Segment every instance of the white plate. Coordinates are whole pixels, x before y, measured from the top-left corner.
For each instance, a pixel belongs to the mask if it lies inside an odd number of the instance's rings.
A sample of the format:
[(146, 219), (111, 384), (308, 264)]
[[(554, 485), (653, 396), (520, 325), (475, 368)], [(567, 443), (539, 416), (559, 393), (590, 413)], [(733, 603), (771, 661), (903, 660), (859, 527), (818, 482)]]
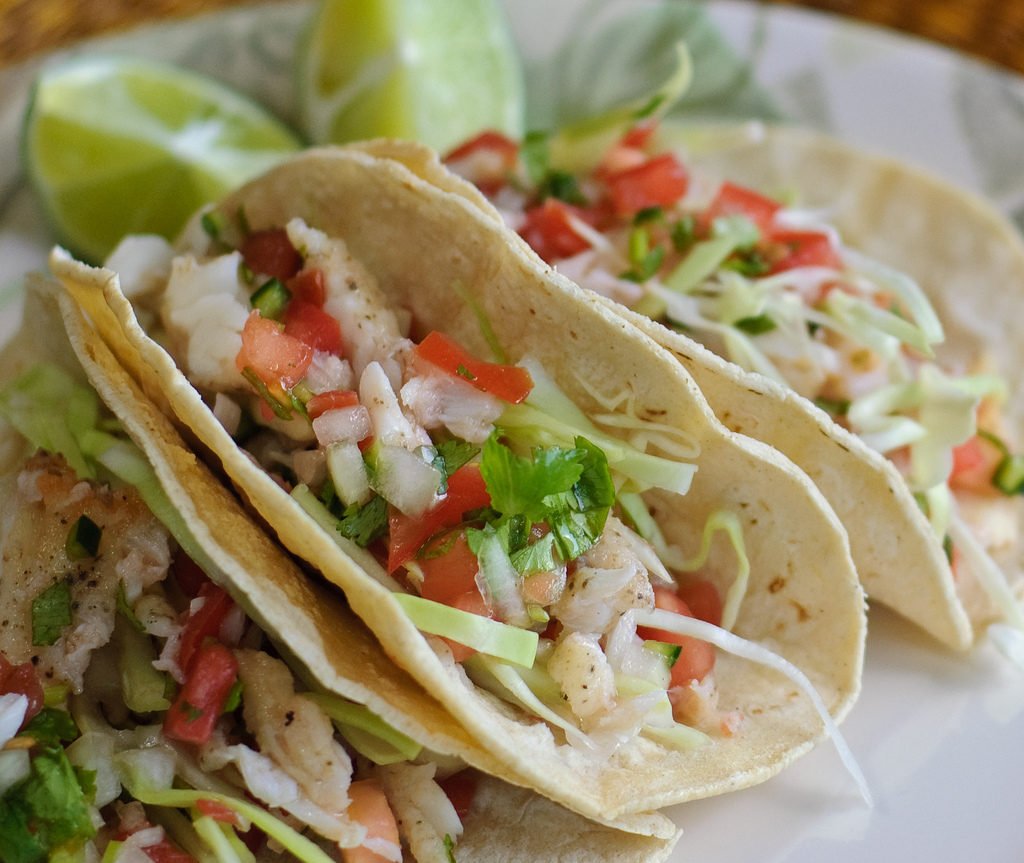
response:
[[(703, 13), (683, 3), (508, 0), (513, 26), (531, 70), (533, 120), (541, 122), (572, 104), (581, 109), (627, 92), (638, 81), (656, 81), (665, 68), (648, 62), (653, 48), (671, 45), (679, 26), (691, 35), (698, 77), (686, 109), (693, 117), (759, 116), (823, 129), (859, 146), (903, 157), (987, 197), (1019, 224), (1024, 224), (1024, 80), (934, 46), (827, 16), (795, 9), (725, 1), (705, 4)], [(824, 745), (763, 786), (670, 810), (685, 833), (671, 860), (682, 861), (819, 863), (988, 860), (997, 863), (1024, 860), (1024, 819), (1020, 814), (1020, 780), (1024, 758), (1024, 677), (985, 642), (969, 656), (951, 656), (882, 610), (872, 614), (863, 696), (842, 729), (875, 792), (874, 808), (863, 805), (830, 746)], [(293, 3), (240, 9), (194, 21), (160, 25), (88, 43), (88, 49), (117, 49), (178, 61), (246, 89), (288, 119), (291, 105), (290, 56), (308, 6)], [(15, 326), (20, 277), (43, 262), (50, 241), (17, 166), (17, 135), (31, 77), (43, 59), (0, 73), (0, 338)]]

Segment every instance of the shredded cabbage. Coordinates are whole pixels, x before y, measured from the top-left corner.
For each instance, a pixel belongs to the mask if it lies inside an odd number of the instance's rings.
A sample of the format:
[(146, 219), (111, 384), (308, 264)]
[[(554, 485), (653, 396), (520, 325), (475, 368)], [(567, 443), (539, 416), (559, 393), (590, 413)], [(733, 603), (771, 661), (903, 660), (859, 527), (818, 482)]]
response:
[(872, 796), (866, 780), (846, 742), (820, 695), (805, 674), (793, 664), (764, 647), (704, 621), (675, 614), (659, 609), (636, 611), (637, 624), (697, 638), (708, 642), (734, 655), (771, 668), (785, 675), (807, 695), (822, 721), (827, 735), (832, 741), (845, 767), (854, 780), (863, 799), (868, 805), (872, 805)]

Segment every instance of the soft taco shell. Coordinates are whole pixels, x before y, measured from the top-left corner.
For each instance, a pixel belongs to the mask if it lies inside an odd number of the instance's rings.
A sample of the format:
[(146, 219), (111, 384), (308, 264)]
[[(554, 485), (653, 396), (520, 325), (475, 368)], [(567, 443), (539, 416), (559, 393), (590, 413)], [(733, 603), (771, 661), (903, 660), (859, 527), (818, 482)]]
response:
[[(806, 476), (768, 446), (729, 432), (717, 421), (683, 367), (648, 338), (567, 282), (539, 268), (535, 258), (509, 236), (467, 191), (454, 192), (422, 179), (394, 158), (379, 158), (364, 148), (310, 150), (246, 186), (219, 206), (230, 220), (242, 209), (251, 229), (281, 226), (294, 217), (345, 241), (353, 255), (370, 269), (393, 304), (408, 309), (423, 330), (440, 329), (480, 356), (489, 354), (476, 314), (465, 302), (461, 289), (468, 289), (513, 361), (527, 353), (539, 360), (560, 386), (584, 410), (598, 409), (585, 381), (602, 381), (607, 394), (630, 392), (637, 414), (689, 429), (700, 448), (700, 468), (683, 503), (651, 495), (666, 538), (693, 554), (709, 514), (724, 507), (740, 516), (754, 573), (734, 631), (743, 637), (767, 645), (807, 673), (835, 717), (845, 716), (859, 689), (865, 624), (863, 598), (840, 524)], [(381, 641), (388, 654), (443, 704), (487, 751), (539, 791), (583, 813), (608, 819), (747, 786), (773, 775), (822, 736), (823, 724), (808, 700), (782, 674), (721, 654), (716, 671), (722, 709), (740, 709), (747, 718), (743, 733), (690, 752), (674, 751), (640, 737), (606, 757), (592, 757), (563, 744), (548, 728), (475, 688), (458, 665), (441, 657), (406, 618), (388, 591), (367, 572), (377, 565), (366, 555), (346, 555), (229, 437), (169, 355), (143, 331), (113, 272), (88, 268), (57, 251), (50, 265), (128, 370), (207, 449), (287, 547), (343, 589), (351, 606)], [(730, 548), (715, 551), (708, 571), (720, 573), (725, 588), (734, 570)], [(422, 149), (409, 145), (410, 160), (432, 161)]]
[(681, 834), (667, 818), (658, 814), (630, 815), (613, 825), (586, 819), (532, 792), (497, 778), (516, 780), (403, 671), (389, 661), (370, 632), (350, 610), (340, 593), (321, 581), (307, 578), (297, 564), (245, 513), (239, 501), (211, 473), (128, 376), (70, 298), (61, 297), (61, 312), (71, 345), (88, 378), (150, 460), (169, 499), (183, 517), (195, 539), (220, 570), (209, 575), (230, 591), (247, 613), (319, 687), (365, 705), (392, 726), (435, 753), (459, 759), (484, 772), (457, 849), (459, 861), (525, 860), (523, 834), (530, 833), (541, 844), (530, 846), (531, 860), (548, 860), (556, 863), (605, 858), (643, 863), (657, 863), (667, 857)]
[[(738, 129), (725, 126), (686, 131), (701, 144), (690, 160), (704, 171), (770, 193), (776, 190), (796, 193), (803, 205), (826, 212), (848, 245), (910, 274), (924, 287), (943, 322), (947, 338), (940, 351), (943, 360), (969, 369), (980, 357), (993, 358), (998, 369), (1011, 383), (1024, 363), (1024, 342), (1016, 335), (1024, 280), (1024, 244), (1017, 230), (982, 200), (905, 163), (856, 150), (822, 134), (784, 127)], [(719, 419), (730, 429), (769, 443), (796, 463), (811, 477), (847, 528), (854, 561), (869, 599), (890, 607), (946, 645), (963, 650), (974, 644), (975, 628), (990, 620), (995, 610), (980, 595), (965, 609), (944, 550), (895, 466), (802, 397), (762, 376), (746, 373), (689, 338), (594, 295), (675, 355), (695, 380)], [(474, 190), (454, 181), (435, 159), (375, 141), (367, 149), (400, 159), (422, 178), (462, 195), (500, 222), (501, 216)], [(1024, 389), (1011, 385), (1006, 409), (1016, 441), (1024, 437)], [(1020, 550), (1010, 555), (1010, 568), (1021, 569)]]
[[(940, 361), (970, 370), (982, 358), (991, 358), (1010, 386), (1006, 407), (1012, 438), (1019, 443), (1024, 429), (1024, 390), (1014, 384), (1024, 361), (1024, 345), (1017, 331), (1024, 286), (1024, 245), (1018, 232), (986, 203), (914, 167), (886, 157), (863, 153), (820, 134), (780, 128), (767, 130), (756, 141), (695, 157), (699, 166), (760, 190), (794, 190), (804, 206), (825, 210), (847, 244), (911, 275), (920, 283), (943, 321), (947, 340), (938, 349)], [(946, 553), (901, 477), (888, 460), (833, 423), (809, 402), (758, 376), (744, 374), (687, 339), (631, 314), (628, 318), (678, 356), (697, 381), (720, 419), (729, 427), (772, 444), (807, 471), (848, 528), (854, 559), (869, 599), (891, 607), (951, 647), (963, 649), (974, 643), (977, 628), (990, 620), (994, 610), (983, 602), (966, 609), (960, 600)], [(1020, 548), (1009, 556), (1012, 570), (1021, 569)]]

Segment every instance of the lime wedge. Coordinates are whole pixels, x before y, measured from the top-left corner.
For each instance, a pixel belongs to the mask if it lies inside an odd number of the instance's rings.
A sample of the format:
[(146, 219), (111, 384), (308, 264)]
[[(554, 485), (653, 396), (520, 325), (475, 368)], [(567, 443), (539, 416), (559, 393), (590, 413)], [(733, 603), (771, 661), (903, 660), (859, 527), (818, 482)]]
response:
[(73, 252), (92, 262), (100, 262), (125, 234), (149, 232), (173, 238), (193, 212), (273, 165), (301, 146), (294, 133), (258, 105), (225, 85), (179, 68), (130, 57), (84, 56), (43, 71), (36, 79), (23, 125), (22, 154), (27, 174), (59, 240)]
[(305, 134), (315, 143), (336, 143), (378, 137), (414, 139), (443, 152), (486, 128), (497, 129), (518, 137), (523, 132), (523, 71), (502, 10), (495, 0), (321, 0), (298, 52), (298, 103)]

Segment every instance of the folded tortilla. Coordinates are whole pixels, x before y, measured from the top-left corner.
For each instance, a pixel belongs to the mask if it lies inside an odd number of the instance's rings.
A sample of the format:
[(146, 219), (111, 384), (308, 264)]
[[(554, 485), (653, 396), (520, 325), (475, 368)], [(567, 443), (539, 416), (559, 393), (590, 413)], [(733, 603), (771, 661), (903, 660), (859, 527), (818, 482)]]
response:
[[(1016, 331), (1024, 273), (1024, 245), (1017, 231), (986, 203), (933, 176), (897, 160), (858, 151), (823, 135), (775, 127), (747, 144), (702, 153), (694, 161), (702, 167), (755, 189), (792, 189), (804, 206), (827, 212), (847, 245), (909, 274), (923, 287), (943, 323), (947, 339), (938, 349), (940, 360), (969, 369), (982, 356), (994, 357), (998, 372), (1012, 383), (1024, 362), (1024, 346)], [(945, 550), (902, 477), (889, 460), (834, 423), (806, 400), (762, 377), (743, 373), (690, 340), (635, 314), (623, 314), (677, 356), (699, 384), (719, 418), (731, 428), (770, 443), (797, 463), (812, 477), (848, 529), (855, 562), (869, 599), (892, 608), (952, 648), (968, 648), (985, 625), (1003, 616), (979, 589), (959, 591)], [(1024, 390), (1010, 385), (1005, 414), (1018, 445), (1024, 432)], [(1019, 544), (1001, 561), (1010, 577), (1024, 565), (1024, 550)]]
[[(1024, 345), (1017, 334), (1020, 287), (1024, 282), (1024, 244), (1018, 231), (986, 202), (904, 162), (855, 149), (818, 132), (784, 127), (759, 127), (754, 135), (727, 125), (686, 130), (685, 136), (700, 144), (688, 160), (701, 172), (769, 193), (779, 189), (795, 195), (803, 207), (826, 213), (846, 245), (912, 276), (924, 289), (944, 326), (946, 337), (938, 352), (943, 363), (971, 370), (980, 358), (994, 359), (997, 372), (1012, 383), (1024, 361)], [(674, 354), (698, 384), (718, 418), (732, 430), (765, 441), (796, 463), (811, 477), (847, 528), (854, 560), (869, 600), (889, 607), (953, 649), (968, 649), (987, 624), (1006, 619), (1006, 608), (1021, 589), (1017, 576), (1024, 567), (1024, 546), (1019, 542), (977, 565), (988, 572), (970, 572), (956, 580), (941, 541), (894, 464), (797, 394), (761, 375), (746, 373), (690, 338), (595, 294), (596, 298)], [(475, 188), (468, 190), (425, 153), (396, 148), (389, 155), (403, 160), (413, 172), (471, 201), (499, 221), (501, 217)], [(1013, 445), (1024, 439), (1024, 390), (1011, 385), (1004, 408)], [(1016, 509), (1018, 526), (1023, 521), (1019, 502), (1005, 501)], [(1019, 627), (1023, 619), (1018, 613), (1009, 622)]]
[[(808, 477), (768, 446), (728, 431), (715, 419), (694, 382), (670, 354), (569, 283), (553, 277), (463, 189), (454, 192), (418, 176), (402, 162), (430, 161), (421, 148), (385, 144), (309, 151), (252, 182), (220, 204), (217, 211), (230, 223), (242, 212), (248, 229), (279, 228), (295, 217), (344, 243), (375, 277), (391, 305), (408, 311), (423, 331), (442, 330), (479, 357), (490, 354), (479, 316), (489, 321), (495, 339), (514, 360), (529, 353), (584, 412), (602, 411), (593, 391), (629, 395), (635, 415), (687, 430), (699, 448), (698, 470), (684, 499), (654, 491), (646, 494), (666, 538), (693, 556), (710, 515), (725, 509), (739, 517), (752, 572), (733, 632), (754, 645), (765, 645), (806, 674), (834, 718), (844, 717), (859, 691), (865, 629), (864, 602), (842, 527)], [(821, 738), (826, 726), (813, 703), (783, 672), (722, 652), (715, 670), (721, 707), (744, 714), (742, 732), (686, 752), (637, 736), (612, 751), (595, 754), (567, 744), (560, 731), (472, 684), (447, 651), (438, 649), (413, 626), (390, 591), (369, 573), (377, 565), (369, 556), (346, 553), (230, 437), (171, 356), (143, 329), (114, 272), (83, 266), (58, 250), (51, 267), (133, 379), (206, 451), (288, 549), (342, 589), (352, 610), (365, 621), (391, 658), (441, 704), (508, 775), (586, 816), (613, 819), (747, 786), (770, 777)], [(724, 596), (735, 574), (735, 556), (725, 547), (713, 549), (709, 572)]]
[[(225, 589), (275, 643), (291, 668), (306, 684), (365, 706), (392, 727), (423, 746), (426, 763), (433, 757), (448, 766), (463, 764), (481, 771), (456, 847), (459, 861), (548, 860), (557, 863), (604, 858), (649, 863), (666, 860), (681, 832), (662, 814), (640, 814), (623, 818), (613, 826), (585, 818), (506, 780), (516, 778), (384, 654), (376, 639), (348, 607), (340, 593), (322, 581), (311, 579), (244, 511), (240, 503), (184, 443), (167, 418), (149, 402), (69, 298), (56, 296), (55, 286), (36, 282), (26, 296), (25, 325), (3, 350), (0, 383), (6, 385), (41, 361), (61, 368), (76, 381), (90, 382), (148, 458), (166, 495), (212, 569), (206, 574)], [(415, 795), (400, 795), (392, 801), (406, 848), (419, 863), (442, 863), (450, 859), (442, 837), (431, 832), (430, 821), (417, 811)], [(0, 433), (4, 453), (3, 476), (11, 475), (30, 452), (23, 438), (6, 427)], [(528, 831), (534, 844), (522, 841)]]

